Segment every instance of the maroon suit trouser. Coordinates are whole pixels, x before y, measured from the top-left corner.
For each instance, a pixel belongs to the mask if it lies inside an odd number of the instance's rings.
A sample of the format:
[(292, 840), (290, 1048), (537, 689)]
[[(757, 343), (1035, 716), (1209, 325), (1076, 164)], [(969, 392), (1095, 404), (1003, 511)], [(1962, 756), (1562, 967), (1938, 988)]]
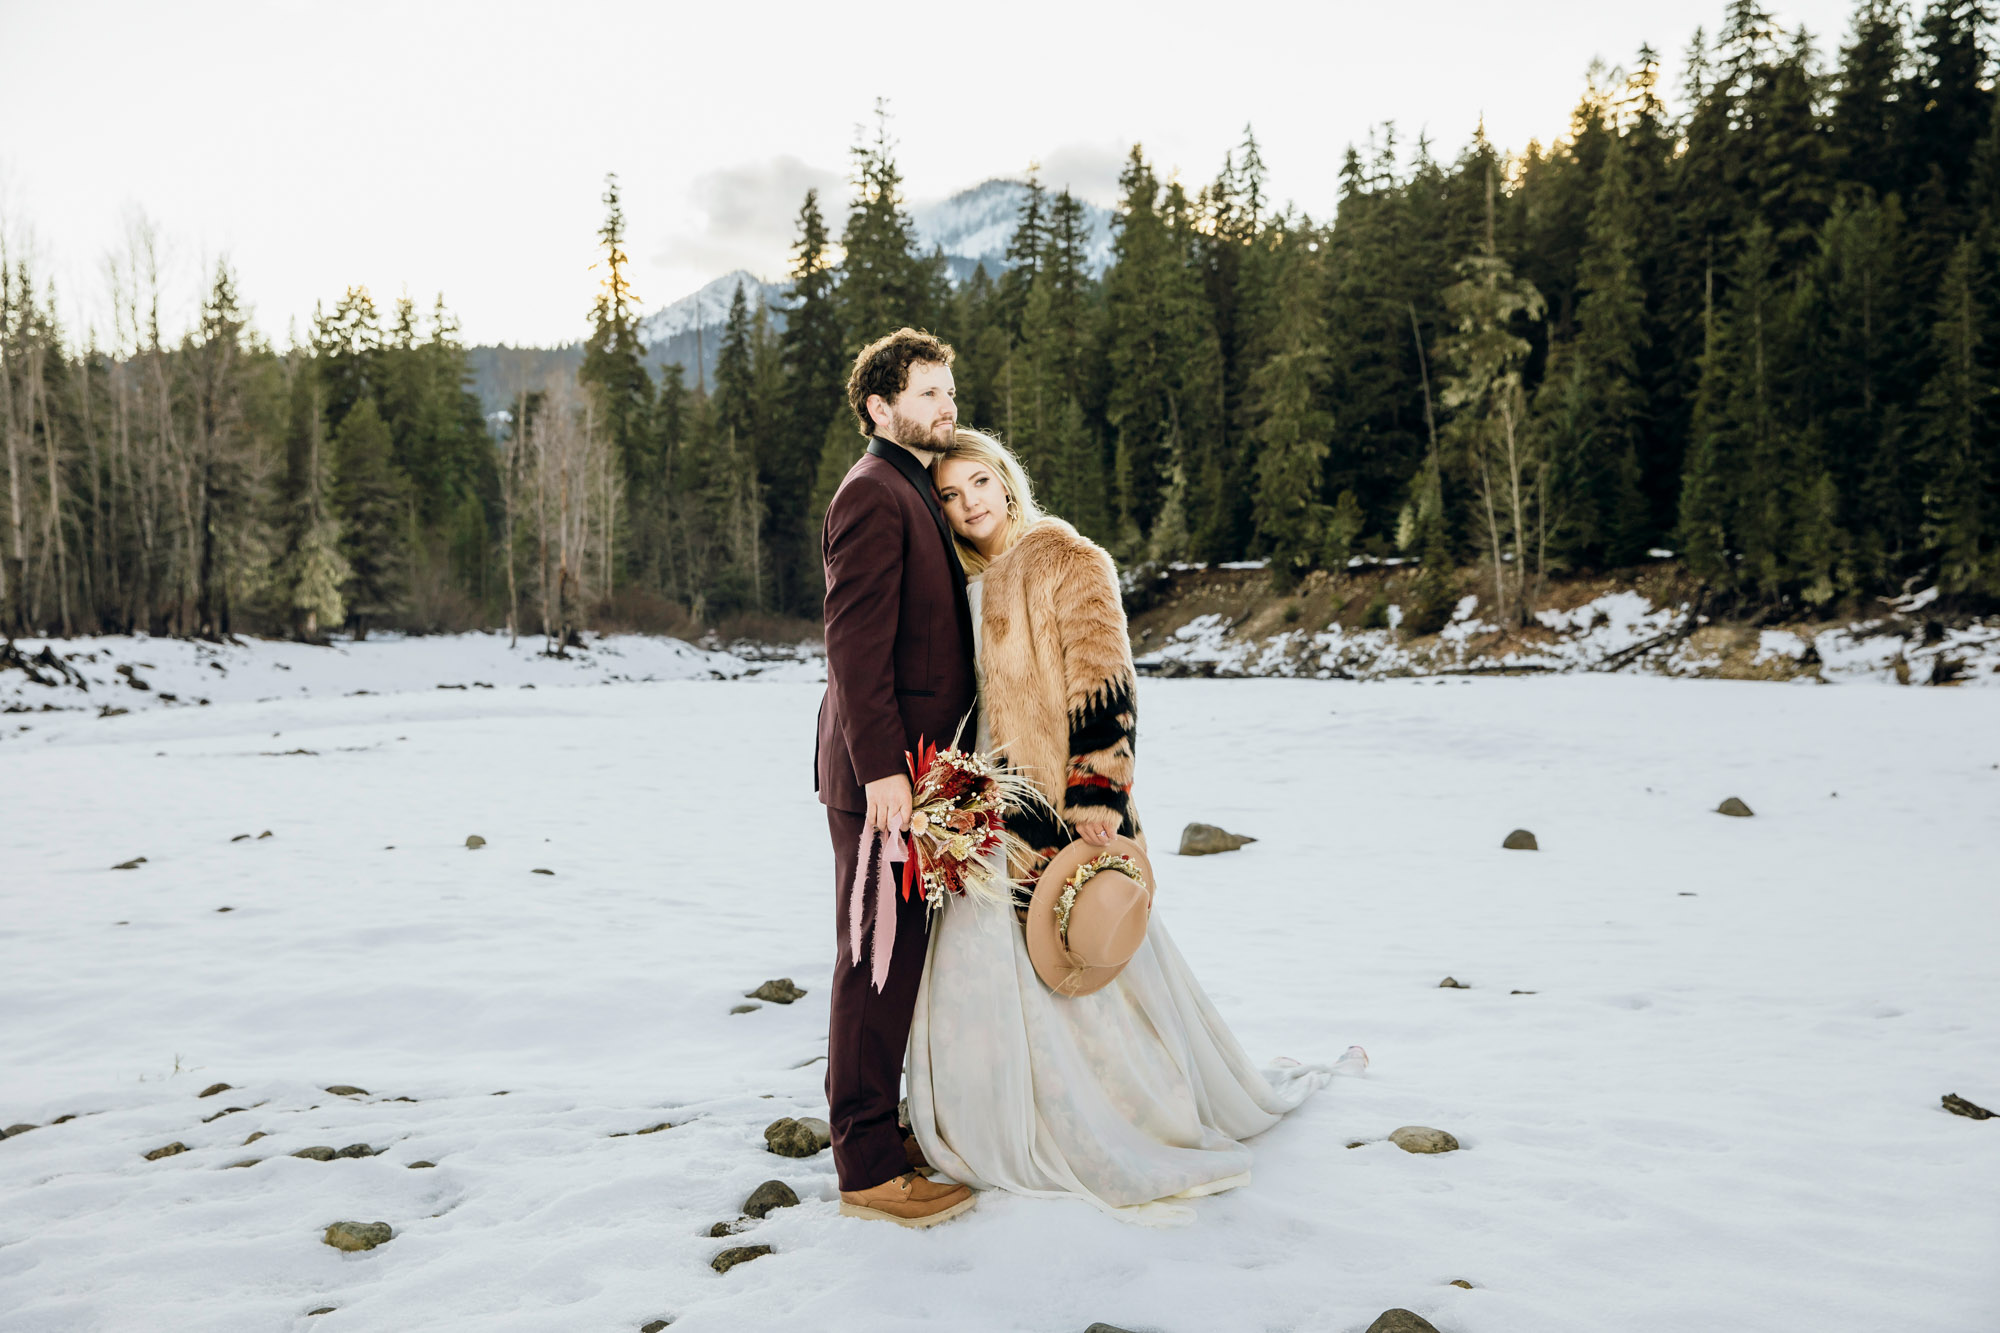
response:
[[(928, 945), (926, 908), (921, 893), (902, 900), (899, 873), (891, 899), (898, 914), (895, 943), (886, 984), (879, 993), (871, 986), (872, 960), (865, 957), (857, 966), (849, 942), (849, 903), (865, 815), (827, 807), (835, 863), (837, 955), (831, 993), (826, 1085), (834, 1160), (841, 1190), (867, 1190), (909, 1170), (897, 1117), (902, 1069)], [(871, 884), (862, 934), (864, 949), (872, 934), (877, 901)]]

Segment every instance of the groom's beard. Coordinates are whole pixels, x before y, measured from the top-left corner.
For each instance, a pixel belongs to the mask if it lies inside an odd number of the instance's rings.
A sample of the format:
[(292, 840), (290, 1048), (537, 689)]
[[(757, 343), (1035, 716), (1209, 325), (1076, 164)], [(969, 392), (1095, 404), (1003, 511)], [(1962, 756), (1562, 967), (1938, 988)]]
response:
[(946, 453), (951, 447), (956, 427), (955, 420), (940, 421), (928, 427), (892, 409), (889, 437), (891, 442), (910, 448), (935, 453)]

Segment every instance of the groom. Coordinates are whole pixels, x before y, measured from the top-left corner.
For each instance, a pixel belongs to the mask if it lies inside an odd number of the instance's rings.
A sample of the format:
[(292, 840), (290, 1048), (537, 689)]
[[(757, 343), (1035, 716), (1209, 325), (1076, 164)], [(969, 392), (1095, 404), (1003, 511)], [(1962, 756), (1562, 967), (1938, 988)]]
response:
[(971, 1206), (968, 1188), (935, 1184), (914, 1172), (922, 1155), (898, 1127), (897, 1106), (903, 1061), (927, 950), (927, 916), (922, 894), (870, 896), (861, 938), (872, 938), (874, 910), (898, 912), (887, 982), (878, 993), (850, 950), (847, 914), (864, 830), (904, 831), (909, 825), (914, 797), (905, 757), (923, 740), (946, 746), (956, 734), (975, 735), (972, 629), (965, 579), (926, 468), (951, 445), (956, 422), (951, 347), (929, 334), (904, 327), (862, 349), (847, 385), (849, 403), (867, 444), (828, 506), (823, 529), (827, 687), (818, 722), (816, 785), (827, 812), (835, 863), (837, 961), (832, 989), (826, 1089), (843, 1213), (925, 1227)]

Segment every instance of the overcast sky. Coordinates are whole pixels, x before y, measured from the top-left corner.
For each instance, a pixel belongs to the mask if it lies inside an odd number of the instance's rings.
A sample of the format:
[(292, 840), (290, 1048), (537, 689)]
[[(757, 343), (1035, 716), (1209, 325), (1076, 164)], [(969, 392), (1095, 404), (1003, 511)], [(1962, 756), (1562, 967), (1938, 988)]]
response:
[[(1119, 161), (1136, 140), (1160, 169), (1197, 184), (1212, 177), (1248, 122), (1256, 127), (1276, 195), (1320, 216), (1333, 208), (1341, 152), (1383, 119), (1453, 155), (1483, 113), (1492, 139), (1509, 150), (1561, 134), (1593, 58), (1620, 65), (1645, 41), (1660, 49), (1673, 82), (1693, 29), (1718, 24), (1723, 0), (1501, 4), (1488, 0), (1227, 5), (1043, 3), (889, 5), (484, 3), (106, 3), (0, 0), (0, 229), (56, 278), (69, 322), (106, 322), (104, 259), (141, 213), (168, 244), (171, 326), (189, 321), (204, 267), (226, 254), (259, 326), (279, 341), (350, 283), (369, 286), (384, 306), (405, 290), (426, 306), (442, 290), (472, 342), (556, 343), (582, 336), (596, 278), (590, 268), (605, 171), (623, 180), (637, 288), (649, 310), (738, 265), (772, 277), (781, 272), (803, 190), (820, 185), (838, 231), (850, 146), (878, 96), (889, 98), (910, 201), (924, 202), (1040, 160), (1047, 181), (1110, 203)], [(1772, 6), (1783, 25), (1810, 27), (1825, 52), (1844, 40), (1850, 0), (1797, 0)]]

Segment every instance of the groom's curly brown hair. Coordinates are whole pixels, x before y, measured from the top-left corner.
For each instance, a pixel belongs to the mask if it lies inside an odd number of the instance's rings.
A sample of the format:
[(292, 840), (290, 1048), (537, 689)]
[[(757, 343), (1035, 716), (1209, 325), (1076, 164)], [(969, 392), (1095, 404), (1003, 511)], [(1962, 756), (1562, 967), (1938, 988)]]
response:
[(951, 346), (928, 332), (904, 327), (869, 344), (856, 357), (847, 385), (848, 400), (862, 435), (873, 436), (877, 430), (867, 407), (868, 397), (878, 394), (890, 403), (907, 388), (911, 365), (920, 362), (951, 366), (955, 353)]

